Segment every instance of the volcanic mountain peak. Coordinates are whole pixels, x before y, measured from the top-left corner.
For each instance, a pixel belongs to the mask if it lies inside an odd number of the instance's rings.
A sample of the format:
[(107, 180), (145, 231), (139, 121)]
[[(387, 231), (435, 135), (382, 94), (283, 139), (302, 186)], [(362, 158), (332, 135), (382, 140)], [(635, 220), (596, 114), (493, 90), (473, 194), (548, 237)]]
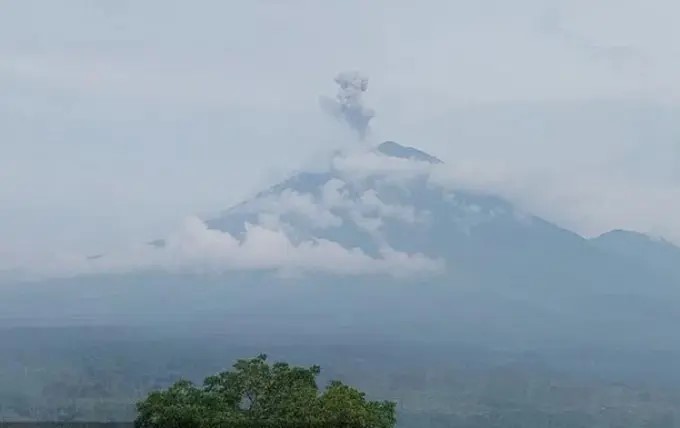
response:
[(441, 160), (415, 148), (403, 146), (393, 141), (386, 141), (378, 146), (377, 150), (383, 154), (389, 156), (405, 159), (421, 161), (437, 164), (443, 163)]

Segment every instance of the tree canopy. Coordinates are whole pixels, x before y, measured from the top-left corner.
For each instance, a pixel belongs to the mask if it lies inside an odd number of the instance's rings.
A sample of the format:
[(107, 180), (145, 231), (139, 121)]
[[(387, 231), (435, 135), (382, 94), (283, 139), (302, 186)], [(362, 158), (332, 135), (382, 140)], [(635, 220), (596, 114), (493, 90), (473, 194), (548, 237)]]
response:
[(138, 428), (165, 428), (244, 427), (293, 427), (393, 428), (396, 422), (394, 403), (386, 401), (369, 401), (363, 392), (337, 381), (330, 382), (322, 392), (319, 388), (316, 379), (320, 372), (318, 365), (307, 368), (292, 366), (283, 362), (268, 364), (266, 354), (254, 358), (238, 360), (230, 371), (225, 371), (205, 379), (202, 385), (196, 385), (186, 380), (180, 380), (167, 389), (153, 392), (137, 404), (138, 414), (135, 424)]

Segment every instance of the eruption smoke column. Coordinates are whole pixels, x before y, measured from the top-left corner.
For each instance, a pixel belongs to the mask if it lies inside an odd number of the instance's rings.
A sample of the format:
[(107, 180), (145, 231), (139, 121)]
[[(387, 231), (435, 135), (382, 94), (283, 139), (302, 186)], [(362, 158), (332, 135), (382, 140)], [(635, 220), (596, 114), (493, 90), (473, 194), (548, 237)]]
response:
[(334, 80), (340, 86), (337, 94), (335, 100), (325, 97), (320, 97), (320, 103), (322, 108), (334, 116), (345, 120), (358, 134), (361, 139), (364, 139), (368, 131), (370, 121), (375, 115), (374, 111), (363, 104), (362, 95), (367, 89), (368, 85), (368, 78), (360, 73), (355, 71), (339, 73)]

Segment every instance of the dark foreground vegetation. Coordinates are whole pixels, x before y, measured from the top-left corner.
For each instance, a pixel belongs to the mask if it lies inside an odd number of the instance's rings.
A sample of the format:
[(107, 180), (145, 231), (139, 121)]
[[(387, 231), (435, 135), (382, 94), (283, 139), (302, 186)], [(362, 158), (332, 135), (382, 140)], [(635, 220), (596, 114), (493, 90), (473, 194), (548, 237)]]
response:
[(283, 361), (268, 365), (265, 354), (248, 360), (238, 360), (232, 370), (207, 377), (200, 387), (187, 380), (180, 380), (166, 390), (153, 392), (145, 399), (138, 403), (138, 416), (134, 425), (139, 428), (265, 427), (393, 428), (395, 421), (395, 404), (387, 401), (380, 402), (367, 400), (365, 394), (338, 381), (331, 382), (322, 393), (318, 389), (316, 379), (321, 370), (317, 365), (309, 368), (293, 367)]
[[(262, 414), (276, 412), (283, 420), (305, 412), (309, 423), (332, 412), (336, 405), (353, 410), (366, 420), (389, 425), (392, 415), (397, 417), (396, 427), (525, 428), (563, 427), (568, 428), (670, 428), (680, 426), (680, 358), (674, 353), (616, 349), (596, 351), (545, 350), (528, 353), (515, 350), (490, 350), (450, 344), (418, 343), (390, 343), (351, 337), (251, 338), (192, 332), (188, 334), (156, 330), (94, 328), (40, 328), (0, 330), (0, 421), (134, 421), (151, 427), (173, 414), (176, 420), (200, 414), (199, 423), (227, 417), (232, 421), (267, 423)], [(247, 399), (238, 402), (239, 393), (244, 398), (247, 384), (257, 389), (267, 382), (277, 386), (268, 399), (250, 406)], [(230, 369), (231, 363), (244, 356), (256, 355), (266, 348), (269, 360), (243, 360)], [(268, 361), (288, 361), (290, 365), (268, 364)], [(320, 374), (313, 364), (322, 365)]]

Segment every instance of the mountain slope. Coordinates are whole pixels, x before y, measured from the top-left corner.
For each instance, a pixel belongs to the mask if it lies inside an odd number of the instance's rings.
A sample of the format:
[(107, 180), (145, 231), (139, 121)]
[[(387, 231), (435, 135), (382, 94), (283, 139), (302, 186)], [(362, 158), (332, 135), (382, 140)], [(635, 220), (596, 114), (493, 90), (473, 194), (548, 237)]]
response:
[(344, 248), (358, 248), (375, 257), (379, 257), (381, 248), (412, 254), (416, 253), (445, 261), (447, 273), (455, 271), (479, 278), (479, 282), (493, 289), (504, 283), (516, 292), (527, 291), (561, 295), (577, 290), (595, 292), (635, 292), (643, 290), (666, 290), (669, 285), (661, 273), (654, 271), (655, 266), (632, 265), (622, 259), (619, 254), (540, 218), (523, 213), (510, 203), (494, 196), (473, 193), (442, 184), (435, 176), (435, 168), (446, 168), (438, 159), (415, 149), (388, 142), (381, 145), (373, 153), (354, 159), (338, 158), (329, 171), (318, 173), (302, 173), (207, 222), (208, 226), (242, 237), (245, 232), (245, 225), (261, 222), (263, 216), (271, 216), (286, 225), (287, 231), (297, 240), (320, 238), (340, 243)]
[[(499, 197), (460, 189), (446, 181), (446, 163), (419, 150), (388, 142), (374, 149), (336, 154), (326, 167), (301, 173), (198, 225), (198, 233), (181, 235), (189, 241), (175, 238), (155, 241), (147, 245), (151, 261), (169, 261), (193, 269), (168, 271), (159, 266), (138, 264), (145, 269), (125, 273), (97, 275), (3, 288), (0, 309), (6, 319), (28, 313), (49, 323), (117, 323), (171, 325), (175, 328), (227, 329), (255, 337), (277, 337), (304, 332), (328, 338), (384, 337), (401, 340), (464, 341), (490, 346), (524, 348), (574, 346), (678, 348), (673, 326), (679, 321), (680, 296), (676, 281), (658, 266), (628, 257), (603, 239), (591, 241), (521, 210)], [(187, 255), (192, 264), (207, 254), (211, 264), (185, 265)], [(106, 256), (89, 261), (93, 264), (108, 262)]]
[(631, 262), (643, 264), (659, 272), (664, 272), (674, 277), (680, 282), (680, 248), (667, 241), (660, 239), (654, 239), (646, 235), (637, 232), (620, 230), (614, 230), (592, 239), (593, 244), (606, 251), (617, 254), (625, 258)]

